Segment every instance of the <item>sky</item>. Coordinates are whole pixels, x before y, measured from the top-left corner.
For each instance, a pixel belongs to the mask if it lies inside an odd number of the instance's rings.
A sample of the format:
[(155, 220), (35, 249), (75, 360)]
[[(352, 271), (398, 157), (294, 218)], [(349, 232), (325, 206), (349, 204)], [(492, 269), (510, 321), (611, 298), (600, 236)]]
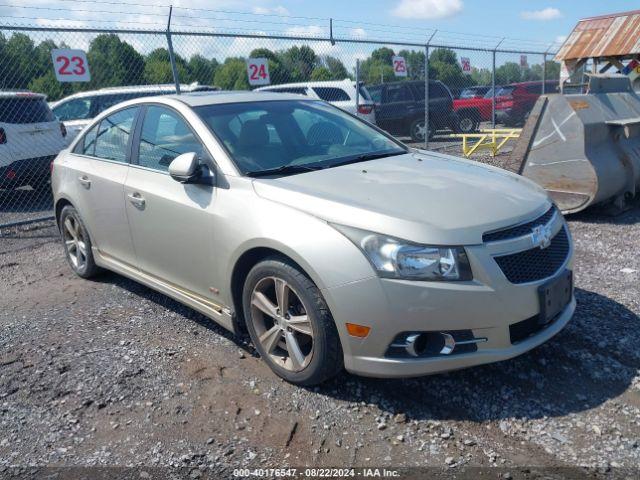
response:
[[(433, 43), (443, 45), (463, 45), (491, 49), (501, 41), (501, 48), (515, 50), (546, 51), (555, 52), (580, 18), (632, 10), (638, 2), (618, 0), (513, 0), (509, 1), (485, 0), (252, 0), (0, 0), (0, 23), (74, 27), (113, 27), (133, 29), (166, 29), (168, 4), (174, 5), (172, 24), (174, 30), (211, 30), (249, 33), (328, 37), (329, 16), (334, 19), (334, 33), (336, 37), (423, 43), (436, 31)], [(227, 56), (246, 55), (256, 46), (277, 49), (287, 42), (256, 41), (245, 38), (178, 40), (176, 48), (187, 57), (197, 52), (220, 58)], [(357, 58), (365, 58), (375, 46), (368, 47), (352, 44), (339, 43), (332, 47), (321, 44), (322, 53), (340, 56), (351, 69)], [(460, 54), (469, 56), (474, 66), (489, 67), (491, 54), (484, 52), (469, 52)], [(162, 39), (157, 39), (159, 44), (133, 36), (128, 40), (144, 53), (160, 45)], [(86, 48), (91, 37), (77, 35), (75, 48)], [(70, 34), (59, 38), (69, 45)], [(498, 62), (519, 60), (513, 55)], [(530, 63), (540, 62), (542, 57), (534, 59), (531, 54)], [(31, 36), (37, 40), (38, 32)]]

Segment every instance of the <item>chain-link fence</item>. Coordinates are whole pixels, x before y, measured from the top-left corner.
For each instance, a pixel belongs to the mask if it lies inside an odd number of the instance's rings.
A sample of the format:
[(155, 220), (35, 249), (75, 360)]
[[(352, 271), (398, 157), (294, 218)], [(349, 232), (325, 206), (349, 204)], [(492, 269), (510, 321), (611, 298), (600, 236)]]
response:
[[(453, 133), (469, 133), (498, 125), (521, 126), (540, 93), (556, 91), (560, 67), (546, 53), (489, 48), (467, 47), (420, 43), (408, 43), (357, 38), (318, 37), (198, 32), (185, 32), (10, 26), (0, 26), (0, 215), (0, 227), (51, 216), (52, 204), (49, 182), (51, 160), (98, 114), (115, 103), (141, 96), (205, 90), (253, 90), (252, 67), (262, 89), (301, 94), (328, 101), (374, 123), (411, 145), (460, 154), (460, 139), (452, 137)], [(84, 73), (85, 67), (89, 72), (84, 81), (73, 82), (59, 81), (64, 72)], [(65, 58), (69, 49), (82, 51), (84, 56)], [(254, 66), (248, 59), (263, 59)]]

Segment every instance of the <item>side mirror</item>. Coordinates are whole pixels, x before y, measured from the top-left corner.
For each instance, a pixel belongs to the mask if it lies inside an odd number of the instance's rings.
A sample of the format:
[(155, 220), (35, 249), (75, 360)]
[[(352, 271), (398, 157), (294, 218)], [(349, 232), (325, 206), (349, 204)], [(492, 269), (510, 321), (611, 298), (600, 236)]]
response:
[(180, 155), (171, 161), (169, 168), (169, 175), (175, 180), (182, 183), (193, 183), (201, 177), (201, 166), (196, 153), (194, 152), (189, 152)]

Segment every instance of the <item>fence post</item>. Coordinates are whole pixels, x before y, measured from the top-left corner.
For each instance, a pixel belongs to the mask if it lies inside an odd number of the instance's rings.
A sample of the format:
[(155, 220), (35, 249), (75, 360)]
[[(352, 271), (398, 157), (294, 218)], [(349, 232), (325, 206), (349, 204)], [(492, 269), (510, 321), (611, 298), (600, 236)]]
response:
[(360, 112), (359, 110), (360, 96), (359, 83), (360, 85), (359, 72), (359, 60), (357, 57), (356, 62), (355, 71), (356, 93), (356, 116), (359, 116)]
[(171, 23), (172, 11), (172, 6), (170, 6), (167, 28), (166, 32), (168, 49), (170, 62), (171, 63), (172, 73), (175, 85), (176, 90), (176, 94), (180, 95), (180, 85), (173, 49), (171, 33), (170, 27)]
[(546, 61), (547, 55), (546, 51), (543, 55), (542, 75), (542, 94), (545, 94), (546, 80)]
[(425, 48), (425, 86), (424, 84), (425, 92), (425, 132), (424, 147), (426, 151), (429, 146), (429, 117), (430, 113), (429, 90), (429, 57), (430, 43), (433, 38), (437, 32), (435, 29), (434, 31), (427, 41)]
[(496, 64), (496, 52), (498, 48), (504, 40), (504, 38), (500, 40), (500, 41), (492, 51), (492, 128), (496, 129), (495, 128), (496, 120), (496, 113), (495, 109), (496, 103), (496, 86), (495, 82)]

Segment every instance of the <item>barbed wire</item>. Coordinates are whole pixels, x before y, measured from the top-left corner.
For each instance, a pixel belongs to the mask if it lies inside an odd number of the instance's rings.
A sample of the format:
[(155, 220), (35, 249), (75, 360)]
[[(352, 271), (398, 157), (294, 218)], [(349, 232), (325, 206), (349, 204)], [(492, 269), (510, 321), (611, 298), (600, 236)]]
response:
[[(172, 6), (181, 14), (173, 14), (172, 18), (201, 21), (214, 20), (225, 23), (224, 27), (215, 28), (197, 23), (177, 22), (174, 26), (225, 31), (265, 33), (284, 35), (292, 35), (286, 30), (297, 29), (295, 36), (314, 36), (314, 33), (305, 33), (301, 29), (316, 29), (315, 37), (319, 28), (328, 32), (329, 17), (319, 17), (263, 12), (253, 12), (206, 8), (178, 6)], [(498, 35), (469, 33), (393, 24), (385, 24), (365, 21), (335, 18), (333, 22), (334, 31), (341, 32), (345, 38), (358, 39), (368, 38), (368, 32), (383, 33), (400, 42), (421, 43), (433, 35), (432, 43), (453, 44), (472, 42), (473, 46), (490, 49), (500, 42), (504, 45), (510, 45), (515, 47), (537, 48), (548, 51), (562, 42), (553, 41), (547, 42), (530, 39), (503, 37)], [(54, 0), (58, 2), (70, 2), (88, 5), (112, 5), (133, 7), (142, 11), (80, 9), (74, 8), (73, 11), (85, 14), (126, 15), (136, 14), (145, 17), (167, 18), (170, 4), (161, 5), (148, 3), (105, 0)], [(95, 23), (102, 23), (131, 25), (136, 24), (165, 26), (164, 20), (157, 22), (84, 18), (80, 19), (35, 17), (20, 15), (2, 15), (2, 18), (8, 18), (59, 22), (63, 21)], [(0, 8), (26, 9), (34, 11), (69, 11), (69, 9), (52, 6), (28, 5), (7, 2), (0, 4)], [(272, 30), (240, 28), (235, 27), (235, 24), (247, 24), (279, 26), (282, 30)], [(300, 22), (300, 21), (326, 22), (325, 26)], [(188, 12), (206, 13), (211, 15), (189, 15)], [(158, 13), (157, 8), (167, 8), (167, 13)], [(358, 27), (363, 28), (364, 32), (354, 32)], [(155, 11), (148, 11), (152, 7)], [(268, 18), (280, 20), (267, 20)]]

